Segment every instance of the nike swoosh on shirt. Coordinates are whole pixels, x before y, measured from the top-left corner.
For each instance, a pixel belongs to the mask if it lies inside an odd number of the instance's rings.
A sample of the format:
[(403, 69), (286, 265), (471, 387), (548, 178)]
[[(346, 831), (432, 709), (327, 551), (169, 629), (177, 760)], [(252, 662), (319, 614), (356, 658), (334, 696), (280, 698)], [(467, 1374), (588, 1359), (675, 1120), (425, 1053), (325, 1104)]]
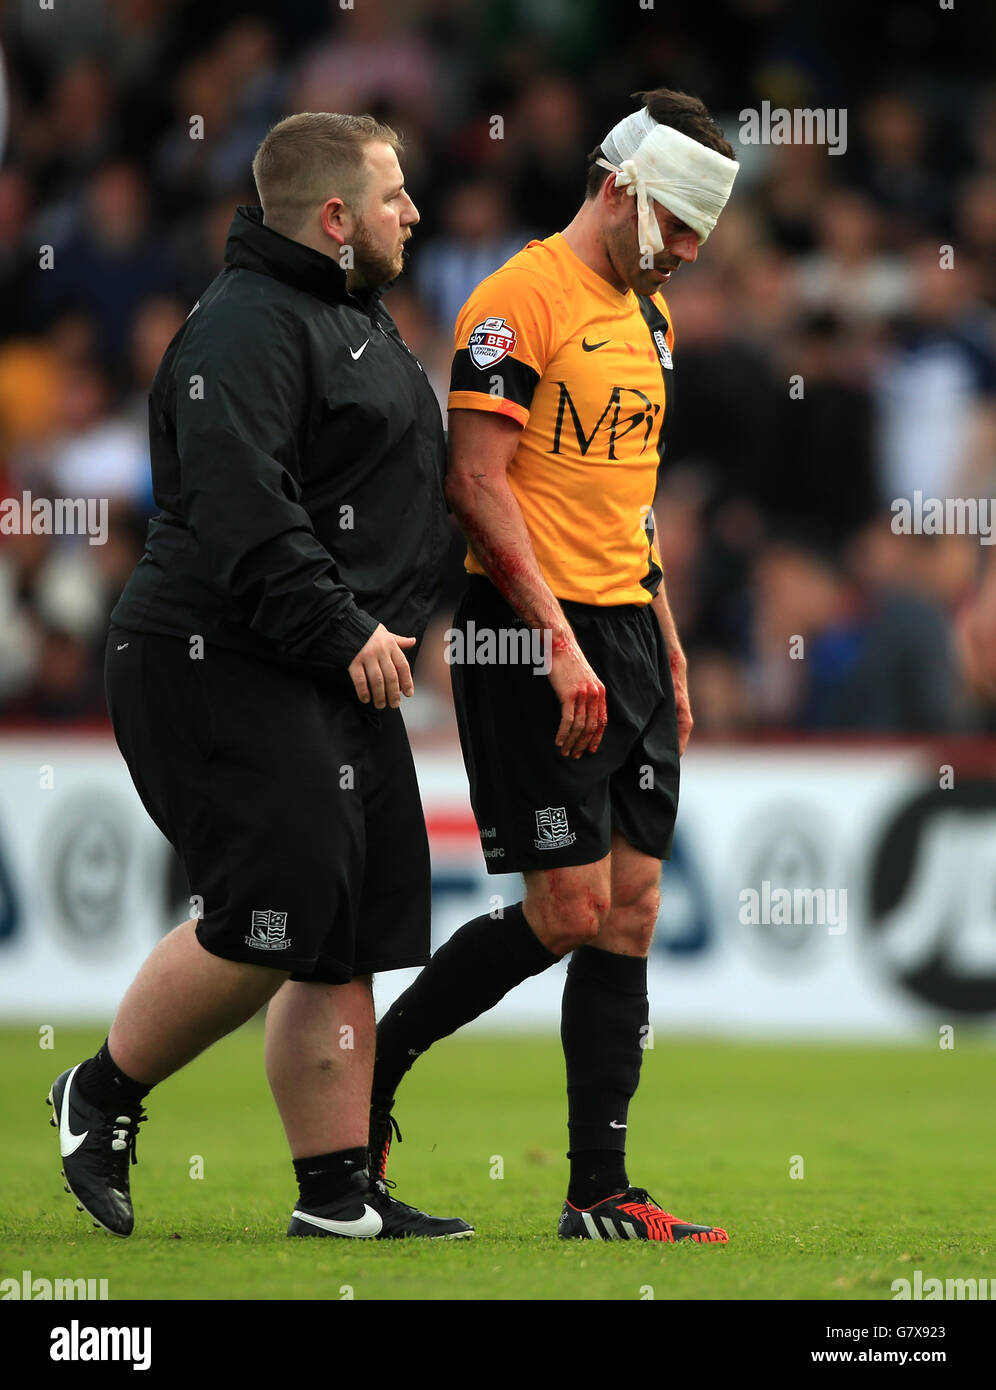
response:
[(590, 344), (583, 337), (582, 344), (582, 349), (587, 352), (593, 351), (607, 344), (611, 340), (602, 340), (601, 342)]
[(63, 1093), (60, 1120), (60, 1148), (62, 1157), (69, 1157), (81, 1146), (88, 1136), (89, 1130), (77, 1135), (73, 1132), (69, 1123), (70, 1107), (70, 1091), (74, 1076), (79, 1068), (79, 1063), (72, 1071), (68, 1079)]
[(610, 1123), (610, 1127), (618, 1129), (623, 1129), (628, 1127), (627, 1124), (612, 1121)]
[(372, 1237), (380, 1234), (383, 1228), (383, 1222), (380, 1215), (368, 1205), (364, 1204), (364, 1212), (361, 1217), (347, 1221), (338, 1221), (295, 1210), (293, 1214), (295, 1218), (337, 1235), (356, 1237)]
[(350, 350), (350, 354), (353, 360), (357, 360), (368, 345), (370, 340), (368, 338), (364, 343), (357, 351)]

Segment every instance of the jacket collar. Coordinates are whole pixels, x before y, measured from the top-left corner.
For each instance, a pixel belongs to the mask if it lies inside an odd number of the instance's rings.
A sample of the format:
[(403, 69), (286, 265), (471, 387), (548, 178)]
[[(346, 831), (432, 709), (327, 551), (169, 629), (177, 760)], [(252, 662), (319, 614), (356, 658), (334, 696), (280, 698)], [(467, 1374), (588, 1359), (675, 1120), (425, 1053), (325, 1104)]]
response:
[(380, 296), (381, 290), (362, 290), (351, 293), (347, 288), (346, 274), (334, 260), (263, 225), (263, 213), (261, 207), (239, 206), (234, 215), (225, 248), (225, 265), (266, 274), (333, 304), (352, 302), (366, 312)]

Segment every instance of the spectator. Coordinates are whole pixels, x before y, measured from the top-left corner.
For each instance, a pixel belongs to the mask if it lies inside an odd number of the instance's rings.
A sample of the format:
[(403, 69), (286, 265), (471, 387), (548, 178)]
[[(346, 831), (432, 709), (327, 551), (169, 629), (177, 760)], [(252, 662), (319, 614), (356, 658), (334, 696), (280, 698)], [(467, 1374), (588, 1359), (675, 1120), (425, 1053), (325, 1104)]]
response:
[(105, 362), (120, 364), (127, 343), (131, 320), (139, 302), (149, 294), (169, 290), (176, 279), (168, 263), (163, 240), (153, 229), (146, 185), (139, 170), (127, 162), (117, 161), (103, 165), (88, 184), (85, 225), (66, 245), (54, 248), (54, 265), (36, 271), (31, 286), (35, 327), (46, 328), (58, 314), (68, 309), (81, 309), (93, 316), (99, 328), (99, 346)]
[(527, 243), (530, 234), (511, 225), (508, 198), (495, 179), (483, 179), (461, 184), (447, 197), (442, 214), (442, 231), (417, 255), (416, 286), (437, 327), (451, 339), (453, 325), (461, 308), (473, 289)]
[(924, 107), (900, 92), (885, 91), (870, 100), (860, 112), (866, 149), (859, 178), (860, 185), (884, 217), (882, 225), (890, 251), (901, 250), (912, 238), (941, 228), (947, 219), (947, 203), (941, 183), (933, 174), (928, 147), (928, 127)]
[(96, 364), (81, 364), (69, 368), (64, 375), (61, 405), (62, 436), (52, 450), (51, 477), (53, 486), (59, 496), (121, 499), (136, 505), (144, 502), (150, 491), (148, 476), (148, 444), (139, 427), (113, 412), (109, 381)]
[(881, 434), (881, 496), (886, 505), (919, 489), (927, 498), (978, 494), (991, 488), (996, 438), (996, 331), (993, 313), (976, 297), (973, 267), (961, 253), (950, 266), (941, 268), (936, 245), (920, 242), (910, 257), (915, 286), (914, 309), (896, 325), (893, 342), (879, 371), (876, 388)]
[(832, 313), (825, 311), (809, 314), (780, 339), (780, 377), (784, 385), (775, 414), (777, 436), (761, 496), (766, 513), (776, 528), (808, 538), (836, 552), (848, 536), (872, 516), (878, 503), (875, 461), (874, 408), (868, 385), (856, 375), (851, 342), (841, 321)]
[(901, 259), (881, 250), (883, 220), (867, 199), (853, 189), (837, 189), (827, 194), (818, 209), (817, 226), (818, 249), (801, 260), (798, 272), (799, 291), (805, 304), (811, 309), (832, 311), (857, 328), (867, 327), (877, 319), (896, 315), (907, 309), (911, 301), (910, 277)]
[[(595, 145), (633, 92), (668, 77), (724, 110), (730, 139), (742, 104), (844, 107), (854, 113), (845, 156), (814, 143), (745, 146), (735, 195), (698, 265), (683, 268), (665, 293), (676, 324), (673, 424), (661, 473), (657, 534), (688, 651), (699, 730), (969, 727), (977, 716), (950, 678), (947, 644), (978, 548), (961, 537), (893, 537), (880, 510), (900, 495), (996, 495), (996, 92), (960, 31), (942, 22), (909, 42), (901, 71), (884, 72), (881, 24), (861, 51), (847, 49), (855, 17), (768, 4), (727, 7), (722, 24), (703, 6), (666, 23), (589, 0), (575, 5), (488, 0), (473, 8), (448, 0), (365, 0), (350, 10), (331, 0), (276, 6), (72, 0), (56, 24), (30, 0), (10, 5), (5, 43), (11, 121), (6, 165), (0, 172), (0, 495), (90, 494), (111, 500), (108, 544), (97, 547), (0, 534), (0, 707), (59, 718), (102, 707), (91, 681), (91, 637), (141, 546), (149, 498), (146, 403), (151, 367), (220, 264), (234, 206), (257, 199), (248, 169), (256, 140), (288, 109), (372, 109), (404, 132), (407, 183), (424, 217), (412, 246), (413, 277), (391, 291), (391, 310), (442, 400), (448, 386), (453, 320), (470, 289), (533, 235), (545, 236), (565, 225), (584, 177), (576, 152)], [(964, 78), (955, 85), (930, 80), (928, 42), (962, 53)], [(417, 716), (428, 728), (449, 718), (437, 661)], [(454, 533), (452, 572), (437, 620), (443, 624), (461, 583), (462, 544)], [(786, 654), (793, 632), (806, 637), (804, 662)], [(953, 248), (953, 268), (939, 270), (942, 246)], [(193, 115), (203, 117), (203, 139), (191, 139)]]

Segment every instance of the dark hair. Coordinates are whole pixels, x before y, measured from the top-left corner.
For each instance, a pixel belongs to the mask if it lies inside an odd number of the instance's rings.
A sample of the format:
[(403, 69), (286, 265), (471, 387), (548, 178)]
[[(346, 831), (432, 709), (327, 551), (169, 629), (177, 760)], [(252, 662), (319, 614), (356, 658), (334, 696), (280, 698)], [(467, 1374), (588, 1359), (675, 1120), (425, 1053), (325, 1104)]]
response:
[[(664, 88), (632, 94), (632, 99), (646, 106), (651, 117), (656, 122), (670, 127), (729, 158), (736, 158), (733, 149), (701, 100), (688, 94)], [(588, 156), (589, 167), (587, 177), (586, 198), (590, 200), (597, 195), (609, 172), (594, 162), (605, 154), (599, 145)]]

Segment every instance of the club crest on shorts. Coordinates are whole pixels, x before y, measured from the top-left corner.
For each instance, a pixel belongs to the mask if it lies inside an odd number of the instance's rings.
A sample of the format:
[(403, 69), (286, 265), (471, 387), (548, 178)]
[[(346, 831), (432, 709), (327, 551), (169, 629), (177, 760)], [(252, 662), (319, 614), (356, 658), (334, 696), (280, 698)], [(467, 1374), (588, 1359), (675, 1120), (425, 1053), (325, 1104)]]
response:
[(569, 833), (569, 828), (566, 807), (548, 807), (535, 812), (538, 838), (533, 841), (537, 850), (554, 850), (566, 847), (575, 842), (577, 833)]
[(474, 327), (469, 336), (468, 349), (472, 362), (480, 371), (496, 364), (514, 350), (517, 342), (517, 336), (513, 328), (502, 318), (493, 317), (486, 319)]
[(253, 910), (251, 916), (251, 935), (245, 938), (246, 944), (259, 950), (284, 950), (292, 944), (286, 936), (288, 913), (271, 910)]

